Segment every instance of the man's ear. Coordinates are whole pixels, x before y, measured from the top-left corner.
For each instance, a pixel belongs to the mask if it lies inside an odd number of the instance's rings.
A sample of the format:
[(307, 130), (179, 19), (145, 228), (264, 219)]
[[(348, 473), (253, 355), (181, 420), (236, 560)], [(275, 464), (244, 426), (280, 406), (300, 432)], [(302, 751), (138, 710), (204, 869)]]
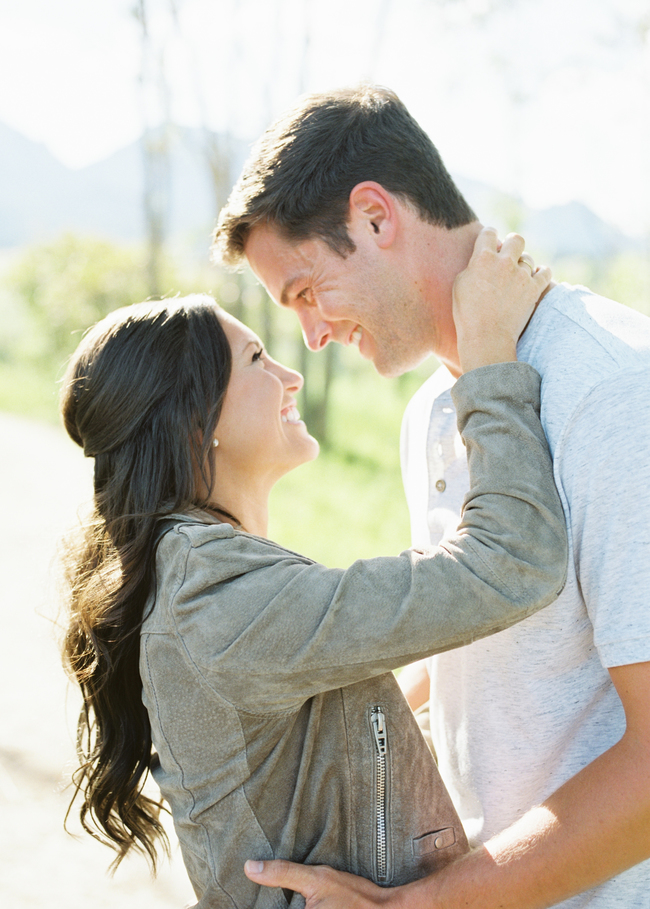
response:
[(355, 185), (350, 194), (349, 225), (351, 237), (359, 231), (369, 234), (377, 245), (381, 248), (387, 248), (394, 242), (397, 229), (397, 210), (394, 196), (377, 183), (372, 181), (366, 181)]

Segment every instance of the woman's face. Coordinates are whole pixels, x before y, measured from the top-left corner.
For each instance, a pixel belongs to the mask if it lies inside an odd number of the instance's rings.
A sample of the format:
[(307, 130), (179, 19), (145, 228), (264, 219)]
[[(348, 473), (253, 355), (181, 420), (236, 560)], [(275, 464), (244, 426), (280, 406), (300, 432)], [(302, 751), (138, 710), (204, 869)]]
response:
[(274, 482), (291, 469), (316, 457), (319, 449), (317, 441), (309, 435), (296, 407), (296, 396), (303, 383), (302, 375), (276, 362), (266, 353), (260, 340), (250, 329), (228, 314), (220, 312), (219, 317), (232, 350), (232, 371), (215, 435), (219, 443), (216, 453), (219, 476), (223, 478), (225, 469), (240, 480), (260, 480)]

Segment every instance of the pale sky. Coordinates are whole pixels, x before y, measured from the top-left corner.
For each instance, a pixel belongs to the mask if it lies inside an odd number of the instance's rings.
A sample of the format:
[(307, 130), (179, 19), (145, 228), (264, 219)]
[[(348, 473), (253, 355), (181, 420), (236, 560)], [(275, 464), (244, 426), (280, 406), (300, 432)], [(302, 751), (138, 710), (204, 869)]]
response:
[(207, 124), (252, 139), (303, 91), (320, 90), (369, 79), (394, 88), (432, 137), (451, 171), (520, 194), (528, 204), (542, 208), (577, 198), (631, 235), (650, 231), (650, 13), (648, 0), (147, 0), (152, 51), (148, 59), (148, 92), (141, 91), (141, 28), (132, 13), (136, 0), (0, 0), (0, 121), (42, 143), (65, 164), (77, 168), (98, 160), (138, 138), (145, 122), (154, 123), (164, 114), (152, 86), (155, 68), (163, 61), (171, 98), (170, 118), (185, 125)]

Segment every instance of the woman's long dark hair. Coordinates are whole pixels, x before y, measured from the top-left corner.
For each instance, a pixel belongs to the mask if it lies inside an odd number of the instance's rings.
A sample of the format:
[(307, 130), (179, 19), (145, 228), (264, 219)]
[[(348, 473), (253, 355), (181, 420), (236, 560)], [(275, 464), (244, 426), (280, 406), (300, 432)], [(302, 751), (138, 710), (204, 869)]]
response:
[(95, 461), (93, 513), (76, 545), (69, 545), (66, 555), (69, 614), (64, 645), (64, 662), (81, 689), (83, 701), (78, 727), (77, 748), (80, 765), (74, 776), (75, 791), (72, 802), (81, 795), (80, 817), (84, 829), (116, 850), (116, 866), (133, 846), (145, 853), (156, 868), (156, 846), (169, 847), (159, 818), (162, 805), (141, 792), (151, 764), (152, 746), (148, 716), (142, 702), (139, 669), (140, 632), (146, 603), (153, 589), (156, 531), (161, 516), (205, 503), (200, 498), (213, 487), (212, 440), (231, 372), (231, 350), (218, 317), (218, 307), (210, 297), (198, 295), (129, 307), (116, 311), (90, 330), (71, 359), (62, 387), (61, 410), (67, 433)]

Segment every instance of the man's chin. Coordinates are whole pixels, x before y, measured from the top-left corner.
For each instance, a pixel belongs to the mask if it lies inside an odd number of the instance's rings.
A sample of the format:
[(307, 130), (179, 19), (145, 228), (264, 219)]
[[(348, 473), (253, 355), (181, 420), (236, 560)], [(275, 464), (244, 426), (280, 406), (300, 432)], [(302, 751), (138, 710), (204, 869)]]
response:
[(427, 358), (426, 355), (418, 359), (416, 358), (397, 361), (391, 357), (384, 359), (377, 355), (372, 358), (374, 367), (378, 374), (385, 378), (396, 378), (410, 371), (415, 369)]
[(394, 364), (387, 365), (374, 362), (375, 368), (378, 374), (385, 378), (396, 378), (404, 374), (409, 369), (396, 367)]

